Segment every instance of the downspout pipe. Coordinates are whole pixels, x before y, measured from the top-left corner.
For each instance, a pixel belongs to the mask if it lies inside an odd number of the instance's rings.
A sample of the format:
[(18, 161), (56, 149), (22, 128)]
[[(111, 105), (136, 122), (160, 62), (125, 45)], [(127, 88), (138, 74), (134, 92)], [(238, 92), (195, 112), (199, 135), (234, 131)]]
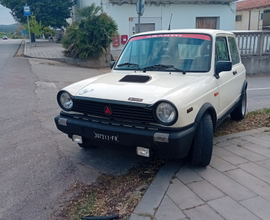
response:
[(249, 10), (249, 17), (248, 30), (250, 30), (251, 20), (251, 10)]

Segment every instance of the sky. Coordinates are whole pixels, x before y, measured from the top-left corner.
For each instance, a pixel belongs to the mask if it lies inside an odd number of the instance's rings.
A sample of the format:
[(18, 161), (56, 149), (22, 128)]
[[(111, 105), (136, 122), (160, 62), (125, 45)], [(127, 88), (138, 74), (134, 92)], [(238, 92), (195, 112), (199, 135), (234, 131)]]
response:
[(5, 6), (0, 5), (0, 25), (3, 24), (1, 25), (6, 25), (16, 23), (11, 14), (9, 13), (10, 11), (9, 9), (4, 7)]

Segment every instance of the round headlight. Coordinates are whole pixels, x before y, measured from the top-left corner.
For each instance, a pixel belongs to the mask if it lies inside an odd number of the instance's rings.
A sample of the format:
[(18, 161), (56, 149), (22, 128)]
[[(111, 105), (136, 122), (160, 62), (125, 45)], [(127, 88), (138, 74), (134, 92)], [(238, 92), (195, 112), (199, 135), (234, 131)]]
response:
[(59, 100), (62, 106), (65, 110), (71, 110), (73, 106), (73, 101), (69, 94), (66, 92), (62, 92), (59, 98)]
[(172, 123), (175, 122), (177, 116), (177, 112), (175, 108), (172, 104), (166, 102), (162, 102), (157, 106), (156, 111), (156, 115), (159, 121), (167, 125)]

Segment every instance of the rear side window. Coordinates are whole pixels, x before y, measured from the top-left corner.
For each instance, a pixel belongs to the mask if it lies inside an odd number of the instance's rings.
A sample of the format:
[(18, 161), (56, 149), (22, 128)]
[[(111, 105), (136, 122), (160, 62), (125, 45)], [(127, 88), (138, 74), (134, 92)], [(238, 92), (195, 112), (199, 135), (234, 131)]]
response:
[(229, 47), (231, 55), (232, 63), (234, 65), (239, 63), (240, 62), (239, 53), (236, 43), (235, 38), (231, 37), (228, 38), (229, 43)]
[(228, 50), (226, 37), (217, 37), (216, 40), (216, 48), (215, 57), (216, 61), (230, 61), (229, 56)]

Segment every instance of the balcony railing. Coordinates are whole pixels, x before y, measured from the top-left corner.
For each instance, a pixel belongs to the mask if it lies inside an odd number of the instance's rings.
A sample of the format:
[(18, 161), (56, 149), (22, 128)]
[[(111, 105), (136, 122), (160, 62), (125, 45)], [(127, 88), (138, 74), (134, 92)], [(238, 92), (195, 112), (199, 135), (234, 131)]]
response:
[(236, 41), (237, 41), (241, 56), (248, 56), (255, 55), (259, 56), (266, 55), (270, 55), (270, 31), (244, 31), (246, 32), (240, 31), (235, 31), (234, 33), (236, 36)]

